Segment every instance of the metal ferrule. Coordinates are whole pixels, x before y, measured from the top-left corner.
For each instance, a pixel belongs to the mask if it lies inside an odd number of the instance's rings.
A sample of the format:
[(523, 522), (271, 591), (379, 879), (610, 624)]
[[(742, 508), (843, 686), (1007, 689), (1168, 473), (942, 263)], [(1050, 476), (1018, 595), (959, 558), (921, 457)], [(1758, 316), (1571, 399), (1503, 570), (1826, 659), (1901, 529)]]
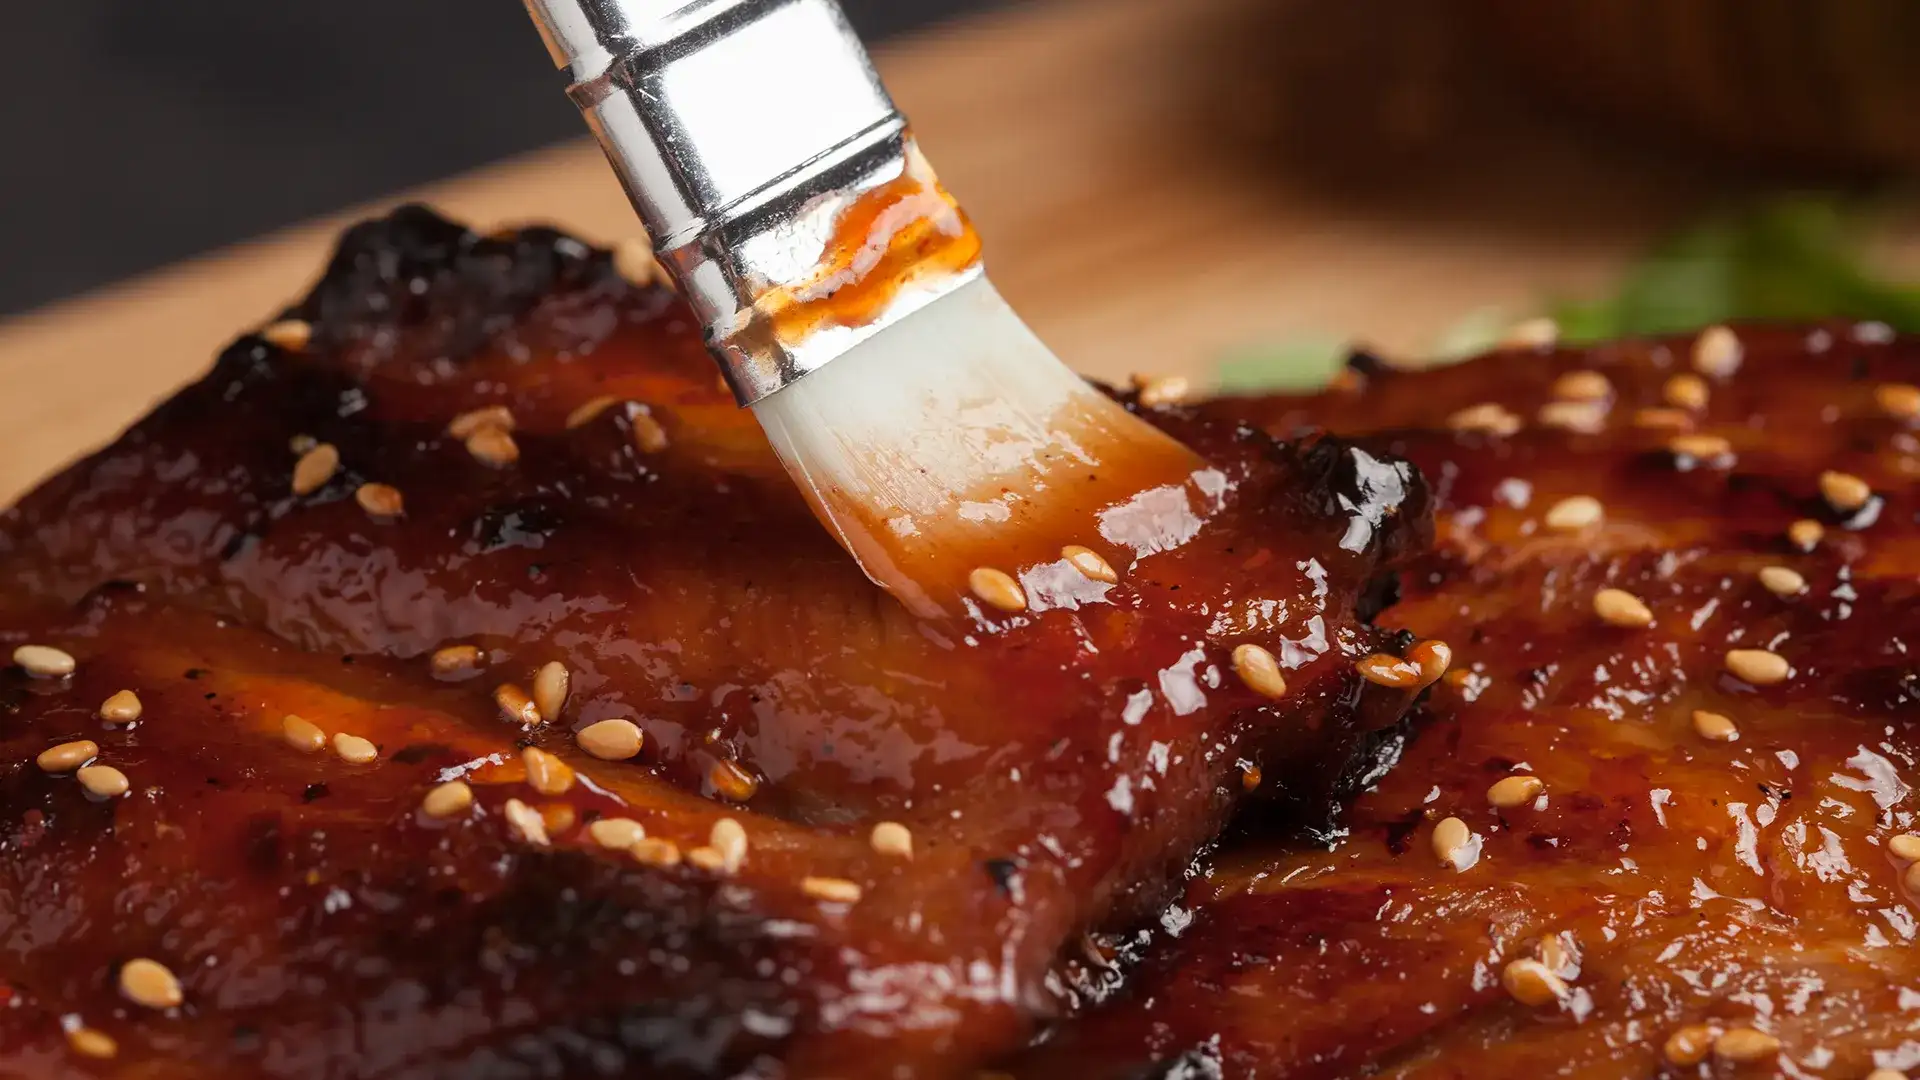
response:
[(903, 174), (913, 153), (905, 124), (835, 0), (524, 0), (558, 66), (568, 69), (573, 81), (569, 91), (615, 168), (650, 235), (658, 257), (705, 325), (707, 342), (742, 405), (777, 391), (971, 278), (979, 270), (914, 282), (876, 319), (856, 327), (826, 326), (796, 342), (778, 340), (756, 317), (755, 300), (771, 289), (807, 283), (824, 263), (837, 218), (857, 197)]

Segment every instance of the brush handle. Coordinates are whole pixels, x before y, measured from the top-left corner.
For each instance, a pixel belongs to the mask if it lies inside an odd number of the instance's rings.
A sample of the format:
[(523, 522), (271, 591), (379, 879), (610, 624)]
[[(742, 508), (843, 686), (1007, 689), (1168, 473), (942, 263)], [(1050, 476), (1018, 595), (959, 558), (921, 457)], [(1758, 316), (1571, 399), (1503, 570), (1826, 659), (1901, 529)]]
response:
[(557, 65), (571, 74), (569, 93), (601, 144), (650, 234), (657, 256), (705, 324), (708, 344), (742, 404), (750, 404), (827, 362), (935, 297), (913, 296), (870, 324), (785, 342), (755, 328), (755, 299), (772, 287), (798, 285), (819, 269), (840, 213), (861, 195), (903, 175), (911, 150), (905, 124), (835, 0), (524, 0)]

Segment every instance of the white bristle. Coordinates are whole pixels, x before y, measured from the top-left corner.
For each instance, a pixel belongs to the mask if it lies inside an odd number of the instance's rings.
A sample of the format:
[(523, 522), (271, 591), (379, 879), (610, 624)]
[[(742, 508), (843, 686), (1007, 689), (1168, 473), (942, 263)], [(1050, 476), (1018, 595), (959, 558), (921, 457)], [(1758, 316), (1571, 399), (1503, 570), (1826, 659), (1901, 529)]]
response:
[[(780, 457), (816, 477), (815, 486), (838, 486), (873, 505), (887, 505), (916, 516), (950, 512), (963, 491), (983, 477), (1023, 469), (1036, 450), (1054, 441), (1054, 417), (1071, 401), (1098, 393), (1062, 364), (1024, 324), (983, 276), (853, 348), (850, 352), (754, 407)], [(876, 447), (887, 447), (904, 457), (900, 462), (875, 461)]]
[(1107, 398), (1060, 362), (981, 276), (872, 337), (819, 370), (753, 405), (772, 445), (822, 517), (871, 577), (923, 615), (939, 609), (944, 584), (929, 585), (927, 567), (969, 558), (999, 542), (1004, 550), (1034, 514), (1058, 511), (1069, 478), (1100, 480), (1091, 470), (1127, 465), (1146, 455), (1183, 477), (1196, 463), (1190, 453)]

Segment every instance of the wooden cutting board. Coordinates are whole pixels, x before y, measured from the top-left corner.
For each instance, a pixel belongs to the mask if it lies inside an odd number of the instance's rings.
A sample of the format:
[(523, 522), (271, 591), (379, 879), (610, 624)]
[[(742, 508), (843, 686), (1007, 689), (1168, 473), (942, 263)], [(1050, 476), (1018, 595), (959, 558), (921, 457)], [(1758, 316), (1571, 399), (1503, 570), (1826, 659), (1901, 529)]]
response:
[[(1663, 155), (1621, 151), (1526, 111), (1525, 101), (1482, 78), (1443, 25), (1366, 0), (1330, 5), (1304, 0), (1057, 0), (1020, 6), (889, 46), (879, 57), (889, 83), (945, 179), (976, 218), (999, 286), (1072, 365), (1110, 379), (1136, 371), (1206, 373), (1223, 352), (1308, 333), (1349, 336), (1414, 355), (1465, 312), (1490, 305), (1523, 315), (1545, 295), (1597, 289), (1651, 236), (1694, 211), (1716, 184)], [(581, 142), (548, 150), (225, 250), (0, 325), (0, 429), (8, 433), (0, 463), (0, 499), (9, 500), (40, 476), (102, 442), (209, 363), (221, 346), (307, 287), (341, 224), (403, 199), (423, 199), (481, 226), (544, 219), (602, 241), (639, 231), (597, 150)]]

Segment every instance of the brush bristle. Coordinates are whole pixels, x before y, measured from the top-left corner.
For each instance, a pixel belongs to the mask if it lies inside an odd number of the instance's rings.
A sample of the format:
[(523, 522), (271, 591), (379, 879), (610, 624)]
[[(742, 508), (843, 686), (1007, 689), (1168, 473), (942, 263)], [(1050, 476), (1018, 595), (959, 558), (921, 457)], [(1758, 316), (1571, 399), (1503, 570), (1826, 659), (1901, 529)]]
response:
[(1194, 455), (1075, 375), (1031, 332), (982, 275), (753, 407), (770, 441), (821, 517), (872, 578), (920, 614), (950, 609), (965, 596), (968, 571), (985, 564), (1013, 574), (1035, 560), (1054, 561), (1062, 544), (1101, 544), (1100, 514), (1146, 490), (1182, 483), (1203, 465)]

